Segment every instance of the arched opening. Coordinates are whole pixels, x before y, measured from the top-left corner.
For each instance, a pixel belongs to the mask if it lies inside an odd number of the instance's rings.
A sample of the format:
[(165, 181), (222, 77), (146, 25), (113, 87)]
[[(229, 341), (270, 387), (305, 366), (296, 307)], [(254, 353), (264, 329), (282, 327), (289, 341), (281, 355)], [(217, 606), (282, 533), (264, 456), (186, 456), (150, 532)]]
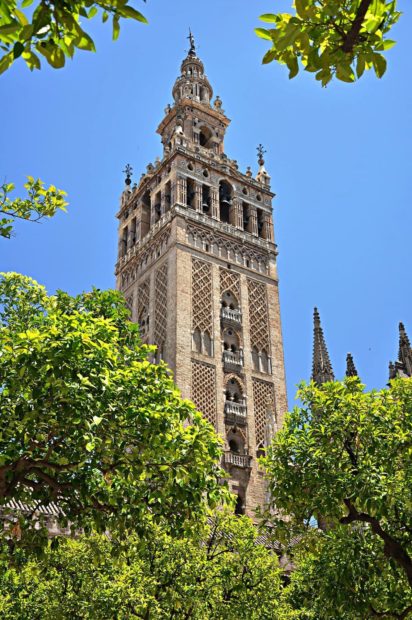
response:
[(223, 222), (230, 223), (230, 211), (232, 204), (232, 188), (230, 184), (225, 181), (221, 181), (219, 185), (219, 219)]
[(239, 350), (240, 346), (239, 337), (233, 329), (229, 328), (224, 330), (223, 335), (223, 347), (225, 351), (229, 351), (235, 353)]
[(155, 223), (160, 220), (161, 214), (161, 192), (157, 192), (155, 196), (154, 213), (154, 221)]
[(196, 328), (193, 333), (192, 339), (193, 341), (193, 348), (197, 353), (201, 353), (202, 349), (202, 341), (200, 329)]
[(121, 242), (120, 255), (123, 256), (126, 254), (127, 250), (128, 231), (128, 227), (126, 226), (123, 228)]
[(260, 209), (256, 209), (257, 215), (257, 219), (258, 235), (259, 237), (264, 238), (264, 214), (262, 210)]
[(269, 372), (269, 359), (266, 350), (262, 350), (260, 355), (261, 369), (262, 372), (267, 373)]
[(237, 403), (243, 403), (244, 398), (243, 395), (243, 390), (238, 380), (231, 378), (226, 384), (226, 400)]
[(211, 141), (212, 135), (213, 135), (211, 130), (207, 127), (203, 125), (200, 129), (199, 138), (199, 145), (205, 148), (211, 148), (212, 144), (212, 139)]
[(259, 359), (259, 353), (257, 348), (253, 346), (252, 351), (252, 365), (254, 370), (258, 371), (260, 370)]
[(135, 245), (136, 241), (136, 218), (133, 218), (131, 221), (129, 234), (128, 239), (128, 243), (129, 247), (133, 247)]
[(150, 229), (151, 215), (151, 200), (150, 191), (146, 191), (142, 198), (141, 213), (141, 234), (142, 238), (147, 235)]
[(228, 308), (232, 310), (234, 310), (238, 309), (238, 301), (231, 291), (226, 291), (223, 295), (222, 297), (221, 304), (223, 308)]
[(149, 331), (150, 323), (150, 319), (147, 308), (143, 308), (138, 318), (138, 322), (140, 330), (140, 335), (143, 339), (148, 335)]
[(193, 209), (195, 209), (195, 200), (196, 192), (195, 183), (192, 179), (188, 178), (187, 179), (187, 206)]
[(235, 515), (236, 515), (240, 516), (245, 514), (245, 512), (244, 499), (240, 493), (237, 496), (236, 500), (235, 511)]
[(231, 452), (235, 454), (245, 454), (245, 440), (243, 435), (241, 431), (235, 426), (228, 431), (227, 438), (227, 443)]
[(211, 356), (212, 354), (212, 343), (211, 338), (208, 331), (205, 331), (203, 335), (203, 352), (207, 355)]
[(210, 213), (211, 200), (210, 191), (210, 187), (207, 185), (202, 185), (202, 209), (203, 213), (208, 214)]
[(250, 215), (249, 208), (247, 203), (243, 202), (242, 204), (243, 210), (243, 227), (244, 231), (249, 232), (250, 232)]
[(231, 452), (238, 454), (240, 453), (240, 448), (239, 443), (233, 438), (229, 440), (229, 447)]
[(169, 211), (171, 207), (172, 200), (171, 191), (171, 183), (172, 182), (168, 181), (165, 186), (165, 212)]

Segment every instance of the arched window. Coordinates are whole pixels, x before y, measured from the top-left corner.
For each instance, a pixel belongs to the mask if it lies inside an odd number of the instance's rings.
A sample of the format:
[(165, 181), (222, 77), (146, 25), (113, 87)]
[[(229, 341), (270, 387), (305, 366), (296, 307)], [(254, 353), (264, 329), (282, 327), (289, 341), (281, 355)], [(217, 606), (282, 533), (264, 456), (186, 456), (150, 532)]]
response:
[(196, 328), (193, 333), (193, 348), (196, 352), (201, 353), (202, 349), (202, 341), (200, 329)]
[(266, 350), (262, 350), (261, 353), (260, 357), (261, 363), (261, 371), (265, 373), (268, 373), (269, 371), (269, 361), (268, 356)]
[(150, 229), (151, 219), (151, 201), (150, 192), (148, 191), (142, 196), (141, 217), (141, 234), (142, 238), (147, 235)]
[(171, 207), (172, 200), (171, 191), (171, 183), (172, 182), (168, 181), (165, 186), (165, 211), (167, 212)]
[(210, 187), (206, 185), (202, 185), (202, 212), (209, 215), (211, 203), (210, 191)]
[(211, 356), (212, 354), (212, 344), (210, 336), (208, 331), (205, 331), (203, 335), (203, 352), (207, 355)]
[(200, 130), (199, 136), (199, 140), (200, 146), (204, 147), (205, 148), (211, 148), (212, 144), (211, 137), (212, 139), (212, 132), (208, 127), (204, 126), (202, 126)]
[(223, 342), (224, 350), (229, 350), (235, 352), (239, 350), (240, 346), (239, 337), (233, 329), (229, 328), (224, 330), (223, 335)]
[(220, 221), (230, 223), (230, 212), (232, 204), (232, 188), (230, 184), (225, 181), (221, 181), (219, 185), (219, 217)]
[(234, 378), (230, 378), (226, 385), (226, 400), (229, 400), (233, 402), (240, 403), (244, 400), (243, 394), (243, 390), (241, 385), (239, 381)]
[(261, 370), (260, 369), (259, 360), (259, 353), (257, 348), (253, 346), (252, 351), (252, 361), (253, 369), (257, 371)]
[(238, 301), (237, 299), (231, 291), (225, 291), (222, 296), (222, 302), (221, 300), (222, 307), (227, 307), (230, 309), (235, 310), (233, 309), (238, 309)]
[(187, 206), (193, 209), (195, 208), (195, 198), (196, 194), (195, 187), (195, 183), (192, 179), (188, 178), (187, 181)]

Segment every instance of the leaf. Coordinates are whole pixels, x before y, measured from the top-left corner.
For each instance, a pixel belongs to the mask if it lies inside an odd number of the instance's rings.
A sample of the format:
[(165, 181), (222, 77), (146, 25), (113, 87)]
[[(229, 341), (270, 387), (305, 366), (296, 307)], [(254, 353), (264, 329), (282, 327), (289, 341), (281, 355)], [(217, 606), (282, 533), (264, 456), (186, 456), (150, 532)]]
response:
[(255, 28), (254, 31), (256, 35), (260, 38), (272, 41), (272, 38), (270, 34), (267, 29), (261, 28)]
[(11, 52), (3, 56), (0, 60), (0, 74), (1, 74), (9, 68), (12, 64), (14, 60), (13, 52)]
[(299, 70), (299, 66), (298, 61), (296, 57), (294, 57), (288, 61), (287, 65), (289, 69), (289, 79), (292, 79), (298, 74)]
[(29, 22), (27, 18), (24, 13), (17, 9), (14, 9), (14, 13), (22, 26), (26, 26), (30, 23)]
[(23, 44), (19, 41), (17, 41), (14, 46), (13, 49), (13, 58), (15, 59), (17, 58), (23, 53), (24, 49), (25, 49)]
[(387, 63), (385, 57), (380, 54), (376, 53), (374, 53), (372, 57), (372, 61), (375, 72), (378, 78), (381, 78), (384, 74), (386, 70), (387, 66)]
[(276, 57), (276, 50), (272, 48), (266, 52), (262, 60), (262, 64), (267, 64), (273, 61)]
[(33, 0), (23, 0), (22, 4), (22, 8), (25, 8), (29, 6), (33, 3)]
[(121, 14), (129, 18), (131, 18), (138, 21), (142, 23), (148, 24), (148, 20), (138, 11), (132, 7), (127, 5), (121, 9)]
[(113, 17), (113, 37), (112, 35), (113, 40), (117, 40), (119, 35), (120, 31), (119, 19), (117, 17)]
[(96, 51), (94, 42), (92, 38), (86, 33), (83, 30), (80, 37), (76, 37), (73, 41), (73, 45), (79, 49), (96, 52), (94, 51)]
[(270, 23), (277, 23), (279, 19), (277, 15), (273, 14), (264, 14), (259, 17), (259, 19), (262, 21)]

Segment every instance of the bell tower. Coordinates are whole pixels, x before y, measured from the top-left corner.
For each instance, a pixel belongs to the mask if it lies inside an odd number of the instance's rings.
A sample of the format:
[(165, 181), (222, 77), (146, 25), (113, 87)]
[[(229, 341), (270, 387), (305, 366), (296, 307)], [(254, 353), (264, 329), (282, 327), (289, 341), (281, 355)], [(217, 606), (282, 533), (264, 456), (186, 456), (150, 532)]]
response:
[(237, 495), (237, 512), (252, 515), (256, 505), (264, 505), (266, 493), (263, 475), (257, 461), (271, 437), (281, 425), (287, 406), (276, 264), (277, 250), (274, 242), (270, 178), (264, 167), (264, 149), (258, 146), (258, 171), (254, 179), (251, 169), (241, 172), (236, 161), (227, 156), (224, 149), (224, 137), (230, 122), (218, 96), (213, 99), (213, 90), (197, 55), (193, 36), (190, 32), (190, 47), (172, 91), (174, 103), (166, 107), (165, 115), (157, 130), (163, 145), (163, 156), (148, 164), (138, 183), (132, 185), (132, 169), (126, 166), (126, 184), (120, 202), (118, 261), (116, 265), (117, 286), (125, 295), (133, 320), (139, 322), (142, 339), (157, 346), (156, 361), (163, 360), (170, 366), (183, 396), (192, 400), (224, 440), (223, 466), (229, 474), (231, 490)]

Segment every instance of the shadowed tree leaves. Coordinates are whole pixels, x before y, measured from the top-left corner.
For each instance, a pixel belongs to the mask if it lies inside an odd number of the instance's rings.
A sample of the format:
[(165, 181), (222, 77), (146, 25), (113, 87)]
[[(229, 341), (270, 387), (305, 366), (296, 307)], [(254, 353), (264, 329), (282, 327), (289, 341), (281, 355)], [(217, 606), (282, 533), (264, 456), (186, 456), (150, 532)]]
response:
[(352, 82), (363, 75), (364, 71), (373, 68), (377, 77), (381, 78), (386, 70), (386, 59), (382, 53), (392, 47), (396, 43), (387, 36), (401, 15), (396, 9), (396, 0), (387, 1), (383, 0), (297, 0), (294, 4), (295, 13), (264, 14), (259, 18), (265, 22), (271, 24), (271, 28), (258, 28), (254, 30), (259, 37), (271, 42), (272, 46), (265, 54), (262, 62), (266, 64), (275, 60), (288, 66), (290, 79), (298, 74), (300, 64), (306, 71), (314, 73), (316, 79), (325, 87), (334, 77), (345, 82)]

